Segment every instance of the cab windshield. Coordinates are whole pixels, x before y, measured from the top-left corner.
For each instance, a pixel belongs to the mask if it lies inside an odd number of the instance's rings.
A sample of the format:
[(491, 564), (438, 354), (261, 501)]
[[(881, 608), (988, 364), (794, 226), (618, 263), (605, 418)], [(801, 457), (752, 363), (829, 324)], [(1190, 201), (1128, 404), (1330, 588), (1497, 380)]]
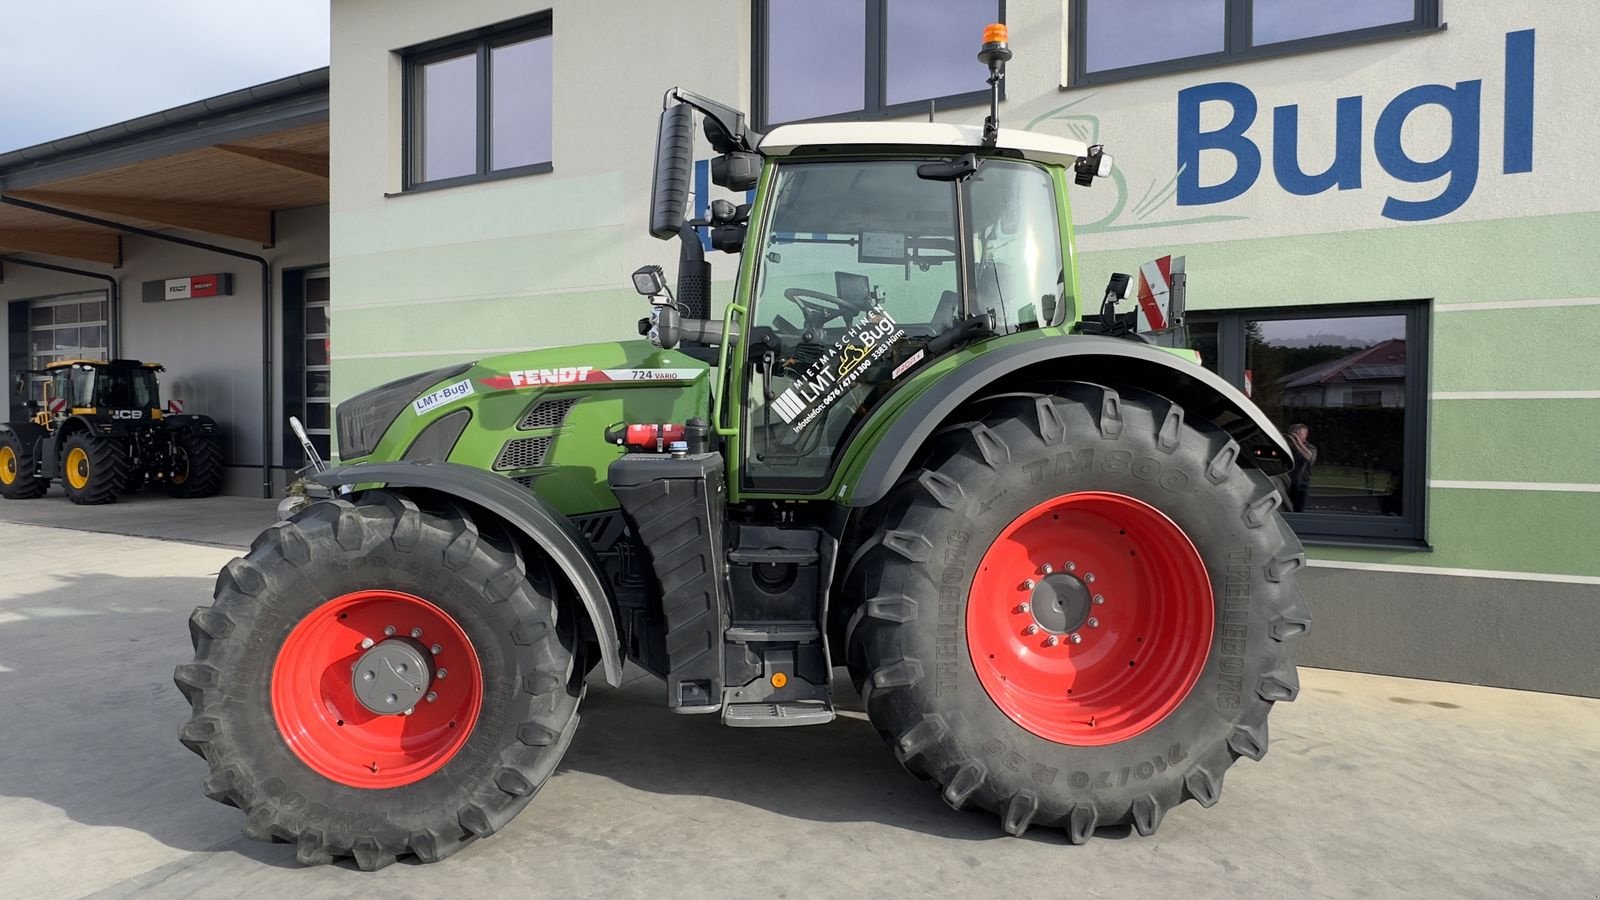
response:
[(778, 167), (753, 293), (746, 471), (751, 488), (804, 491), (820, 488), (857, 425), (896, 384), (952, 346), (949, 336), (968, 317), (988, 313), (999, 335), (1059, 322), (1068, 306), (1054, 185), (1047, 169), (1019, 161), (986, 159), (976, 174), (960, 182), (919, 177), (918, 167), (944, 158), (785, 162)]

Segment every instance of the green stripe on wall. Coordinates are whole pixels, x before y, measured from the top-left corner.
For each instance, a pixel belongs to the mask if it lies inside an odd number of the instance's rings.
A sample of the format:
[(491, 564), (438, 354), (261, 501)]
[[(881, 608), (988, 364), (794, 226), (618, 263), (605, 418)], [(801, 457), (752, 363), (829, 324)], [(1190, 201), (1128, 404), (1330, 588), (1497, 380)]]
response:
[[(1434, 373), (1432, 389), (1438, 391), (1600, 390), (1600, 353), (1595, 343), (1600, 337), (1600, 305), (1516, 310), (1463, 311), (1436, 315), (1433, 320)], [(1600, 404), (1591, 404), (1589, 417), (1600, 414)], [(1590, 435), (1596, 435), (1591, 423)]]
[(1430, 490), (1429, 540), (1436, 549), (1433, 553), (1312, 546), (1307, 554), (1314, 558), (1364, 562), (1595, 576), (1600, 574), (1600, 554), (1593, 553), (1594, 535), (1600, 527), (1600, 494), (1446, 489)]
[[(1524, 481), (1570, 483), (1600, 483), (1600, 400), (1432, 400), (1430, 479), (1464, 481)], [(1592, 544), (1600, 527), (1600, 508), (1587, 533)], [(1593, 503), (1600, 504), (1599, 494), (1590, 496)]]
[(335, 288), (334, 309), (337, 313), (355, 306), (457, 297), (499, 296), (627, 284), (623, 265), (624, 235), (620, 226), (511, 237), (498, 240), (334, 258)]
[(511, 296), (385, 308), (336, 309), (336, 368), (346, 357), (361, 354), (518, 347), (533, 348), (637, 338), (636, 321), (648, 313), (648, 305), (633, 291), (617, 290), (525, 296)]
[(486, 184), (410, 194), (389, 198), (377, 206), (333, 215), (330, 219), (330, 247), (334, 258), (416, 249), (431, 250), (438, 246), (624, 225), (623, 178), (620, 171), (595, 175), (559, 178), (539, 176), (501, 180)]
[(1085, 292), (1097, 298), (1111, 271), (1134, 273), (1141, 262), (1170, 253), (1186, 255), (1191, 309), (1291, 306), (1327, 303), (1434, 298), (1441, 303), (1533, 298), (1543, 299), (1596, 296), (1595, 280), (1589, 266), (1574, 257), (1575, 250), (1600, 246), (1600, 212), (1426, 225), (1186, 245), (1174, 243), (1095, 253), (1093, 235), (1081, 241), (1080, 265)]

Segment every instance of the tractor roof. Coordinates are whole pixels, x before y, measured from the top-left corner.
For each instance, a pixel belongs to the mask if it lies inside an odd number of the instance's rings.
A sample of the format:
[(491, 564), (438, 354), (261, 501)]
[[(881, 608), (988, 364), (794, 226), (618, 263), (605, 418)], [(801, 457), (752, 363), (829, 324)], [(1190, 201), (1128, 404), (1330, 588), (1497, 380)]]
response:
[(64, 367), (76, 366), (122, 368), (142, 368), (160, 371), (165, 368), (158, 363), (127, 359), (99, 360), (69, 359), (71, 360), (59, 360), (47, 363), (45, 367), (46, 371)]
[[(965, 152), (982, 150), (982, 127), (941, 123), (874, 122), (840, 122), (836, 123), (808, 123), (779, 126), (765, 135), (757, 148), (765, 156), (787, 156), (803, 148), (859, 148), (864, 151), (876, 148), (928, 148), (932, 150)], [(1050, 164), (1070, 165), (1088, 153), (1088, 147), (1081, 141), (1021, 130), (1001, 128), (995, 149), (1012, 152), (1024, 158)]]

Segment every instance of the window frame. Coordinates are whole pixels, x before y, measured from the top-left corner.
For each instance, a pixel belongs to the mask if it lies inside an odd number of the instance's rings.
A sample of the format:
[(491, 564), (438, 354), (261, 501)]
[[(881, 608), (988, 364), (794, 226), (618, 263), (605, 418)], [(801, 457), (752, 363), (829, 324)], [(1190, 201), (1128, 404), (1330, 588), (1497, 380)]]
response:
[(1217, 374), (1243, 392), (1247, 352), (1245, 322), (1354, 317), (1404, 316), (1407, 347), (1402, 440), (1405, 448), (1401, 471), (1403, 515), (1397, 517), (1295, 512), (1284, 513), (1287, 521), (1305, 543), (1325, 545), (1374, 546), (1402, 549), (1431, 549), (1427, 542), (1429, 375), (1431, 301), (1420, 299), (1349, 304), (1202, 310), (1188, 313), (1188, 325), (1213, 324), (1217, 327)]
[[(752, 0), (751, 115), (754, 129), (765, 131), (784, 125), (806, 122), (835, 122), (880, 120), (927, 113), (930, 101), (936, 110), (963, 108), (987, 104), (991, 95), (987, 83), (972, 91), (893, 104), (886, 103), (888, 80), (888, 0), (865, 0), (865, 72), (863, 109), (776, 123), (768, 121), (767, 94), (770, 81), (767, 27), (769, 0)], [(994, 0), (997, 6), (995, 22), (1006, 23), (1006, 0)], [(974, 35), (974, 57), (982, 35)], [(1001, 81), (1001, 99), (1005, 100), (1005, 81)]]
[[(492, 169), (492, 101), (491, 52), (499, 47), (541, 37), (553, 37), (553, 13), (547, 11), (398, 50), (402, 63), (402, 193), (410, 193), (543, 173), (553, 171), (554, 139), (554, 111), (552, 102), (552, 160), (501, 169)], [(421, 88), (422, 70), (426, 65), (470, 54), (475, 56), (476, 75), (475, 84), (476, 126), (474, 130), (476, 167), (473, 173), (431, 180), (421, 180), (419, 148), (423, 139), (422, 94)], [(553, 80), (550, 88), (553, 101), (555, 89)]]
[(1409, 21), (1259, 45), (1253, 43), (1253, 9), (1255, 0), (1224, 0), (1224, 49), (1218, 52), (1092, 72), (1087, 70), (1087, 0), (1062, 0), (1067, 14), (1068, 81), (1063, 89), (1100, 85), (1147, 77), (1214, 67), (1245, 61), (1278, 57), (1442, 31), (1446, 27), (1441, 20), (1441, 0), (1414, 0), (1413, 18)]

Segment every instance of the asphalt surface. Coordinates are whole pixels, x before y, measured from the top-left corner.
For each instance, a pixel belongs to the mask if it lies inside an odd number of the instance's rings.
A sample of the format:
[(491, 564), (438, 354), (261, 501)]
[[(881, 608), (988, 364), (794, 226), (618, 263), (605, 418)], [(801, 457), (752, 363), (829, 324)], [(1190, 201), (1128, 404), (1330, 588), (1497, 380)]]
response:
[[(578, 735), (563, 765), (531, 807), (501, 833), (433, 866), (399, 864), (371, 875), (345, 867), (299, 868), (289, 846), (256, 843), (238, 836), (243, 816), (200, 795), (205, 765), (175, 740), (188, 708), (171, 681), (172, 668), (190, 657), (185, 620), (192, 607), (209, 599), (213, 577), (233, 549), (75, 530), (59, 519), (52, 528), (0, 523), (0, 527), (0, 897), (322, 897), (374, 896), (833, 897), (881, 896), (1585, 897), (1600, 887), (1600, 701), (1319, 670), (1302, 670), (1302, 699), (1275, 712), (1269, 756), (1230, 770), (1221, 803), (1208, 811), (1190, 803), (1169, 814), (1152, 839), (1114, 830), (1079, 848), (1049, 830), (1008, 838), (987, 814), (951, 812), (931, 789), (902, 772), (849, 696), (840, 718), (828, 726), (771, 730), (724, 729), (711, 717), (677, 716), (663, 709), (660, 683), (637, 672), (620, 690), (593, 683)], [(215, 522), (209, 533), (252, 532), (259, 509), (241, 508), (232, 524)], [(193, 520), (171, 504), (156, 519)], [(0, 503), (1, 519), (22, 504)]]

